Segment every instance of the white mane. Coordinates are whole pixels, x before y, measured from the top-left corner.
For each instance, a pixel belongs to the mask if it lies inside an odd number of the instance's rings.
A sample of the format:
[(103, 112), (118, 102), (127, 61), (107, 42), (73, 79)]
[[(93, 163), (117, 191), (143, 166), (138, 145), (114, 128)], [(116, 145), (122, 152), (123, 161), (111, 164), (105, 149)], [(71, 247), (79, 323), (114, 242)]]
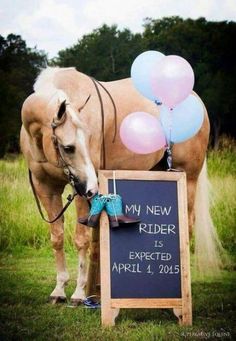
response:
[[(59, 89), (56, 87), (54, 82), (56, 74), (61, 71), (75, 69), (72, 67), (68, 68), (52, 67), (47, 67), (47, 68), (41, 71), (36, 80), (33, 87), (35, 92), (40, 95), (48, 99), (50, 105), (51, 104), (56, 106), (56, 107), (65, 100), (69, 103), (69, 99), (67, 95), (63, 90)], [(67, 113), (71, 114), (72, 120), (76, 123), (78, 123), (78, 118), (71, 107), (69, 107), (71, 106), (67, 107)]]
[(54, 83), (55, 75), (59, 72), (64, 70), (75, 69), (73, 68), (69, 68), (51, 67), (47, 67), (47, 68), (41, 71), (41, 72), (36, 79), (33, 88), (35, 92), (39, 93), (48, 97), (50, 97), (58, 92), (60, 93), (60, 98), (63, 93), (64, 93), (64, 98), (66, 98), (67, 97), (65, 93), (57, 88), (56, 87)]

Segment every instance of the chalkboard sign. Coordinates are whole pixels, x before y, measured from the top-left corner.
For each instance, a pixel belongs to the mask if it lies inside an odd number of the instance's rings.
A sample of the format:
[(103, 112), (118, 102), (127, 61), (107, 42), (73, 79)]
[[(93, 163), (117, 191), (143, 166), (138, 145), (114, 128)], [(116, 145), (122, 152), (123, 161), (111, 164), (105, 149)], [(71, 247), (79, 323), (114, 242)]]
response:
[(184, 172), (178, 172), (100, 171), (99, 176), (100, 190), (103, 194), (114, 193), (114, 188), (123, 200), (124, 213), (129, 216), (139, 218), (141, 222), (133, 224), (124, 224), (117, 228), (110, 229), (106, 214), (102, 214), (100, 235), (101, 265), (101, 289), (102, 311), (102, 324), (114, 324), (115, 316), (118, 312), (117, 308), (174, 308), (182, 324), (191, 324), (191, 300), (189, 256), (186, 186), (186, 177)]

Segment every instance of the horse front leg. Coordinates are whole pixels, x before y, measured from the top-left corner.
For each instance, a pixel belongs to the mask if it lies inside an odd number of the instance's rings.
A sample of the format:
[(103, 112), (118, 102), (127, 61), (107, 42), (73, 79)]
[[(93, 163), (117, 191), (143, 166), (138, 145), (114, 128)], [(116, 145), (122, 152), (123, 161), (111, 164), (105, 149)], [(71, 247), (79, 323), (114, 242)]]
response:
[[(77, 222), (76, 226), (75, 241), (75, 245), (78, 251), (78, 266), (77, 285), (75, 290), (71, 298), (71, 302), (75, 305), (79, 305), (86, 297), (86, 288), (88, 273), (88, 251), (90, 243), (90, 228), (87, 227)], [(76, 196), (76, 205), (77, 217), (82, 217), (88, 214), (89, 209), (87, 201), (84, 199)]]
[[(52, 245), (54, 252), (55, 257), (57, 274), (56, 281), (56, 286), (55, 288), (50, 295), (50, 299), (52, 303), (57, 303), (61, 301), (66, 301), (65, 287), (67, 284), (69, 280), (69, 275), (66, 268), (66, 265), (64, 249), (64, 230), (63, 221), (61, 218), (56, 222), (52, 224), (51, 225), (51, 239)], [(62, 204), (60, 209), (61, 210), (62, 208)], [(59, 204), (57, 207), (59, 208)]]
[[(56, 286), (50, 295), (49, 300), (54, 304), (60, 302), (66, 301), (66, 296), (64, 288), (67, 283), (69, 279), (69, 275), (66, 268), (66, 265), (64, 249), (64, 226), (63, 219), (62, 217), (50, 225), (51, 241), (54, 253), (56, 264), (57, 277), (56, 278)], [(49, 220), (53, 220), (58, 214), (62, 210), (63, 206), (61, 194), (62, 194), (64, 187), (58, 188), (45, 183), (41, 183), (35, 179), (34, 180), (35, 188), (38, 196), (42, 204), (47, 212)]]

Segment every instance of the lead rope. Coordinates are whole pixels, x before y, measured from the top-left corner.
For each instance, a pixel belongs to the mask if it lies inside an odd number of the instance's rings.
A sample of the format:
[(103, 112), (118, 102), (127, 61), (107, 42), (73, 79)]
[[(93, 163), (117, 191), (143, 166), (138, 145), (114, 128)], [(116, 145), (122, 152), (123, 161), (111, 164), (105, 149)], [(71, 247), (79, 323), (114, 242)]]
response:
[(67, 202), (66, 204), (58, 215), (52, 220), (50, 220), (46, 219), (43, 213), (40, 202), (37, 195), (35, 187), (33, 183), (32, 174), (30, 168), (29, 171), (29, 180), (32, 190), (37, 206), (40, 214), (43, 220), (48, 223), (53, 223), (60, 218), (67, 209), (72, 202), (74, 198), (77, 194), (75, 191), (73, 194), (69, 194), (67, 198)]

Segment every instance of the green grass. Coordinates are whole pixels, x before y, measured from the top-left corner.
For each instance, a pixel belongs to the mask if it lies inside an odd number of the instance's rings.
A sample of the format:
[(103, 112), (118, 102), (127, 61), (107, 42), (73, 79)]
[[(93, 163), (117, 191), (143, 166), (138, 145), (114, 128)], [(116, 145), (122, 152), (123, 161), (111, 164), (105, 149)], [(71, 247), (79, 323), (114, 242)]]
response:
[[(99, 341), (118, 340), (123, 341), (188, 340), (199, 340), (200, 333), (212, 336), (207, 338), (214, 340), (215, 333), (219, 333), (222, 337), (218, 339), (232, 339), (235, 334), (233, 316), (235, 309), (235, 273), (224, 272), (222, 279), (213, 281), (208, 280), (203, 282), (194, 280), (192, 285), (193, 297), (193, 317), (194, 323), (192, 327), (179, 327), (171, 310), (122, 309), (115, 327), (106, 329), (100, 327), (100, 311), (89, 310), (83, 307), (71, 308), (65, 304), (53, 306), (47, 303), (47, 298), (55, 283), (53, 252), (43, 249), (38, 250), (24, 249), (24, 253), (3, 254), (1, 258), (1, 270), (0, 283), (1, 287), (0, 306), (0, 340), (66, 340)], [(69, 251), (68, 258), (68, 264), (72, 279), (66, 289), (68, 296), (72, 294), (75, 287), (76, 271), (76, 256)], [(223, 334), (229, 336), (224, 338)]]
[[(193, 294), (193, 319), (194, 323), (192, 327), (179, 327), (175, 318), (170, 310), (122, 309), (115, 328), (101, 328), (100, 321), (100, 312), (86, 309), (82, 307), (74, 308), (69, 308), (66, 304), (53, 306), (47, 303), (48, 296), (55, 286), (55, 270), (53, 254), (50, 246), (48, 226), (40, 219), (27, 178), (27, 170), (22, 156), (0, 160), (0, 298), (0, 340), (61, 340), (102, 341), (117, 340), (128, 341), (197, 340), (201, 339), (214, 340), (224, 340), (236, 338), (234, 316), (236, 299), (235, 290), (236, 277), (235, 272), (224, 271), (221, 278), (201, 280), (193, 274), (192, 288)], [(231, 256), (235, 256), (236, 189), (236, 169), (235, 146), (230, 145), (217, 152), (210, 151), (208, 157), (208, 169), (212, 186), (214, 201), (212, 208), (212, 215), (219, 235), (225, 248)], [(69, 270), (71, 279), (66, 291), (69, 298), (75, 288), (77, 261), (76, 253), (73, 244), (75, 214), (73, 204), (66, 213), (65, 242)]]
[[(35, 247), (33, 248), (49, 247), (49, 230), (47, 225), (42, 220), (37, 209), (35, 201), (29, 184), (26, 165), (22, 157), (18, 157), (12, 159), (0, 160), (0, 203), (1, 207), (0, 222), (0, 250), (9, 250), (20, 249), (25, 246)], [(220, 237), (225, 248), (231, 253), (235, 253), (236, 237), (235, 231), (236, 213), (236, 156), (235, 149), (229, 148), (217, 152), (211, 151), (208, 157), (208, 169), (213, 188), (213, 192), (214, 204), (212, 208), (212, 216)], [(65, 234), (65, 245), (67, 249), (72, 249), (75, 224), (76, 218), (73, 204), (65, 214), (66, 221)], [(68, 194), (69, 189), (68, 187), (64, 197)]]
[(212, 203), (211, 214), (219, 236), (225, 249), (233, 255), (235, 255), (236, 247), (236, 145), (234, 140), (222, 138), (221, 143), (221, 149), (217, 151), (211, 150), (208, 154), (208, 172), (211, 184), (211, 191)]
[[(36, 248), (45, 247), (49, 246), (49, 232), (48, 225), (42, 221), (37, 208), (28, 179), (28, 173), (23, 156), (5, 160), (0, 160), (0, 182), (1, 186), (0, 191), (0, 203), (1, 207), (0, 224), (0, 250), (6, 250), (10, 251), (16, 249), (20, 249), (25, 246), (30, 246)], [(65, 244), (67, 248), (73, 247), (74, 223), (76, 220), (74, 207), (72, 204), (65, 216), (66, 218), (66, 237)], [(65, 196), (66, 198), (66, 193), (70, 190), (68, 186)]]

